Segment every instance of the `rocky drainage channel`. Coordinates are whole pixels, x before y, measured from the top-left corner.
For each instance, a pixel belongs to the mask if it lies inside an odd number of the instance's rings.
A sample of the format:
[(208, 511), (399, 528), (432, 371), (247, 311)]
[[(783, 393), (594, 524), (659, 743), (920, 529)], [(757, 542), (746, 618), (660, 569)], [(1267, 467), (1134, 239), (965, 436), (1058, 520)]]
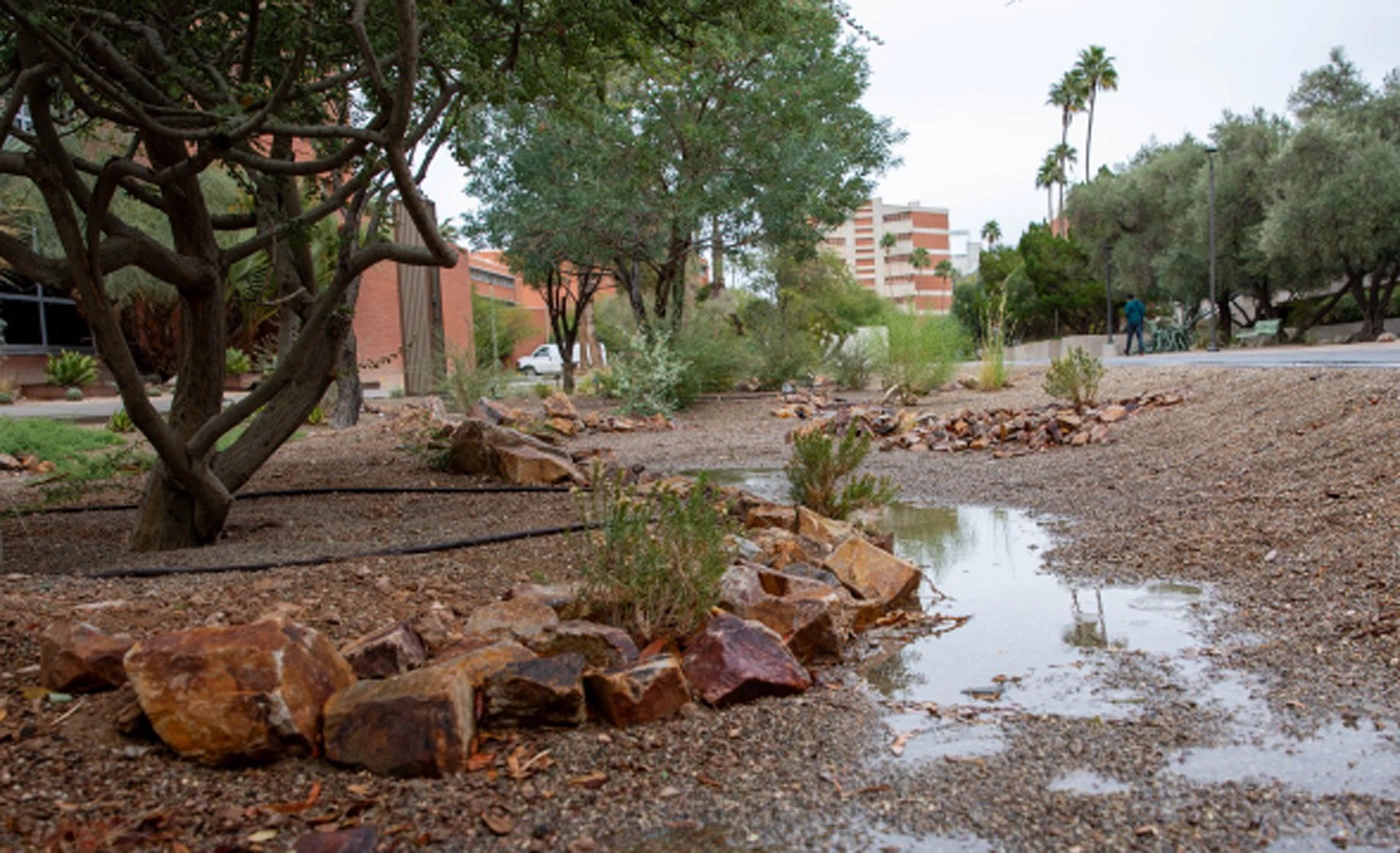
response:
[[(250, 624), (193, 628), (138, 638), (110, 635), (86, 623), (54, 623), (43, 633), (39, 676), (50, 701), (63, 702), (66, 694), (129, 689), (132, 700), (113, 723), (125, 733), (151, 732), (178, 756), (212, 766), (233, 766), (311, 755), (390, 777), (438, 777), (471, 771), (479, 733), (524, 728), (579, 726), (591, 715), (623, 727), (675, 717), (694, 699), (719, 708), (755, 699), (802, 693), (813, 684), (814, 665), (841, 662), (852, 639), (871, 629), (934, 625), (939, 620), (916, 610), (923, 573), (914, 565), (891, 554), (889, 540), (808, 511), (766, 502), (736, 488), (717, 488), (732, 514), (743, 522), (738, 558), (722, 579), (722, 607), (680, 648), (659, 643), (642, 649), (620, 628), (587, 620), (586, 605), (575, 589), (526, 585), (460, 620), (442, 604), (415, 623), (395, 623), (338, 649), (325, 636), (275, 610)], [(353, 838), (317, 832), (308, 844), (370, 843), (360, 829)], [(688, 478), (669, 478), (640, 488), (684, 492), (695, 486)], [(568, 781), (588, 787), (588, 777)]]
[[(1215, 664), (1226, 650), (1201, 643), (1209, 622), (1225, 610), (1208, 585), (1165, 580), (1133, 586), (1067, 580), (1045, 570), (1043, 553), (1053, 544), (1046, 528), (1028, 513), (978, 506), (934, 508), (897, 504), (886, 509), (880, 528), (893, 534), (895, 555), (922, 569), (921, 606), (936, 617), (892, 642), (889, 631), (861, 636), (852, 648), (871, 696), (885, 711), (889, 752), (871, 760), (887, 779), (964, 763), (979, 763), (1008, 750), (1008, 724), (1039, 716), (1107, 721), (1136, 719), (1151, 702), (1122, 671), (1137, 666), (1166, 671), (1179, 702), (1199, 708), (1214, 734), (1209, 743), (1181, 748), (1170, 754), (1156, 781), (1193, 785), (1248, 784), (1274, 786), (1321, 798), (1354, 795), (1400, 799), (1400, 745), (1388, 727), (1344, 716), (1303, 737), (1293, 736), (1264, 700), (1265, 686), (1249, 675)], [(1131, 784), (1082, 768), (1060, 772), (1047, 789), (1085, 796), (1135, 795)], [(786, 490), (783, 472), (768, 470), (707, 471), (709, 477), (775, 500)], [(904, 835), (892, 830), (878, 836), (888, 849), (986, 850), (979, 839)], [(1336, 838), (1283, 836), (1270, 849), (1299, 850), (1332, 845)], [(1348, 849), (1369, 849), (1342, 838)], [(1246, 646), (1258, 638), (1234, 638)]]

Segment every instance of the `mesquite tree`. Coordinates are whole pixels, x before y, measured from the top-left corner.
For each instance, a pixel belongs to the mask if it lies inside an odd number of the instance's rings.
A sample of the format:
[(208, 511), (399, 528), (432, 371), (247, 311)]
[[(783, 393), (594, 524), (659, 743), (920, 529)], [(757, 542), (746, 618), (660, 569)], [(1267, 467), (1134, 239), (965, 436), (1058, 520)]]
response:
[[(27, 182), (38, 190), (62, 249), (49, 254), (0, 229), (0, 256), (19, 273), (74, 295), (121, 393), (125, 408), (158, 455), (130, 542), (139, 551), (206, 545), (222, 531), (234, 494), (307, 417), (333, 379), (352, 320), (358, 277), (376, 262), (451, 266), (457, 253), (440, 235), (418, 184), (448, 124), (470, 105), (543, 91), (570, 70), (615, 59), (740, 6), (731, 0), (559, 0), (526, 4), (439, 0), (121, 0), (0, 0), (0, 180)], [(168, 419), (153, 408), (104, 286), (106, 276), (134, 266), (178, 292), (178, 384)], [(281, 313), (278, 366), (251, 394), (222, 409), (226, 318), (232, 266), (262, 253), (276, 282), (275, 306)], [(200, 176), (223, 171), (241, 186), (248, 203), (237, 210), (211, 204)], [(170, 239), (159, 239), (120, 215), (117, 200), (135, 202), (168, 222)], [(311, 235), (322, 222), (334, 229), (333, 264), (317, 264)], [(390, 230), (391, 200), (414, 228)], [(222, 452), (215, 442), (247, 420), (247, 428)], [(414, 232), (422, 239), (397, 243), (388, 234)]]

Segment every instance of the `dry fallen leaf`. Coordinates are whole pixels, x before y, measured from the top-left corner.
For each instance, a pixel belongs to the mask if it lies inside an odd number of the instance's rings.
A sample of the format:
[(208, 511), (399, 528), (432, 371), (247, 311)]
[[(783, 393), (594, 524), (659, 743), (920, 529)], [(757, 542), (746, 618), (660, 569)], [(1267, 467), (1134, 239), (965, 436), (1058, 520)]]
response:
[(314, 782), (306, 800), (298, 802), (269, 804), (267, 808), (283, 814), (291, 814), (304, 812), (313, 806), (316, 802), (322, 789), (322, 782), (318, 781)]
[(496, 815), (484, 812), (481, 816), (481, 820), (491, 832), (499, 836), (504, 836), (510, 834), (514, 829), (513, 819), (507, 815)]
[(247, 841), (251, 843), (260, 843), (269, 841), (277, 837), (278, 833), (277, 829), (264, 829), (252, 833), (247, 837)]
[(695, 780), (701, 784), (716, 789), (723, 789), (723, 783), (709, 776), (702, 772), (695, 772)]
[(351, 784), (347, 786), (347, 791), (358, 796), (364, 796), (368, 794), (370, 790), (370, 786), (363, 784)]
[(479, 752), (469, 757), (467, 763), (467, 772), (477, 772), (491, 767), (494, 763), (495, 757), (494, 753)]
[(601, 788), (609, 779), (608, 775), (602, 771), (594, 771), (589, 773), (570, 779), (569, 784), (574, 786), (595, 789)]
[(891, 753), (897, 757), (902, 756), (907, 742), (919, 732), (919, 730), (914, 730), (902, 733), (897, 735), (890, 747)]

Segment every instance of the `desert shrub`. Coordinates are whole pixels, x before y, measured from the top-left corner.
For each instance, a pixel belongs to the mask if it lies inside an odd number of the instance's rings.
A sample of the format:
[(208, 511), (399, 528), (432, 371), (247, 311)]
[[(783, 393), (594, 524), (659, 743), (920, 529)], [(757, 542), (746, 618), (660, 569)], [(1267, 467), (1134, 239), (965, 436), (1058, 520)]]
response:
[(754, 372), (755, 358), (748, 337), (739, 335), (729, 317), (731, 299), (716, 298), (697, 306), (673, 341), (676, 354), (687, 366), (678, 389), (678, 404), (680, 408), (688, 407), (703, 393), (718, 393), (732, 390)]
[(230, 376), (240, 376), (252, 372), (252, 361), (249, 355), (240, 349), (233, 347), (226, 349), (225, 364), (225, 373)]
[(134, 424), (127, 411), (123, 408), (119, 408), (109, 417), (106, 428), (113, 433), (129, 433), (135, 430)]
[(853, 425), (839, 439), (821, 427), (797, 431), (792, 438), (793, 452), (785, 467), (791, 500), (827, 517), (841, 519), (856, 509), (879, 506), (889, 503), (895, 497), (895, 490), (887, 478), (864, 474), (858, 477), (852, 476), (868, 454), (871, 445), (869, 437), (860, 435)]
[(8, 391), (0, 391), (0, 405), (11, 405), (14, 401), (13, 393)]
[(658, 414), (670, 414), (678, 408), (680, 399), (680, 388), (687, 366), (671, 346), (667, 336), (661, 333), (637, 334), (630, 342), (625, 353), (619, 355), (611, 371), (611, 381), (624, 409), (633, 414), (647, 416)]
[(826, 367), (839, 387), (852, 390), (864, 390), (875, 376), (877, 365), (875, 348), (872, 343), (861, 340), (852, 340), (833, 350), (826, 360)]
[(472, 296), (473, 314), (473, 332), (475, 363), (483, 367), (499, 365), (512, 354), (517, 344), (535, 331), (528, 311), (512, 303), (477, 294)]
[(96, 381), (98, 373), (97, 362), (93, 357), (75, 352), (65, 350), (56, 355), (48, 356), (45, 367), (46, 382), (51, 385), (72, 388), (80, 388)]
[(959, 360), (967, 350), (968, 343), (966, 334), (959, 323), (951, 317), (920, 315), (898, 312), (887, 318), (888, 337), (881, 365), (881, 374), (887, 385), (898, 386), (902, 401), (907, 405), (913, 404), (917, 399), (949, 381)]
[(325, 413), (321, 406), (317, 404), (308, 415), (306, 421), (307, 425), (322, 425), (325, 421)]
[(547, 382), (535, 382), (532, 389), (536, 398), (543, 400), (551, 396), (554, 392), (554, 386)]
[(472, 367), (465, 349), (448, 352), (448, 368), (438, 385), (449, 409), (460, 412), (465, 411), (482, 397), (499, 398), (507, 384), (504, 375), (493, 366), (485, 367)]
[(595, 477), (593, 490), (581, 499), (584, 518), (598, 528), (584, 535), (583, 594), (593, 617), (622, 627), (641, 639), (684, 636), (699, 627), (719, 598), (720, 580), (732, 558), (727, 542), (732, 523), (703, 477), (683, 496), (670, 492), (642, 496), (615, 478)]
[(82, 401), (84, 398), (84, 393), (80, 387), (68, 387), (65, 392), (64, 396), (67, 401), (74, 402)]
[(1099, 383), (1104, 373), (1104, 368), (1100, 359), (1090, 356), (1082, 347), (1073, 347), (1068, 353), (1052, 361), (1045, 378), (1043, 386), (1046, 393), (1058, 400), (1067, 400), (1078, 410), (1094, 403), (1097, 396)]

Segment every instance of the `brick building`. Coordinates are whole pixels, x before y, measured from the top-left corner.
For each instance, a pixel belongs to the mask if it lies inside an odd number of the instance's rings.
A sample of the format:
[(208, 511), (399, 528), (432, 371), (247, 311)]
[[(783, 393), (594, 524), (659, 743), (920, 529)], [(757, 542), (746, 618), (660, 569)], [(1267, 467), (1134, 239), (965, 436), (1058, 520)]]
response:
[[(902, 307), (922, 313), (948, 313), (952, 303), (952, 281), (934, 272), (941, 261), (950, 259), (949, 213), (946, 208), (923, 207), (916, 201), (904, 206), (888, 205), (876, 197), (860, 207), (851, 219), (825, 236), (824, 245), (839, 255), (852, 270), (858, 282)], [(928, 254), (928, 265), (917, 270), (910, 261), (915, 248), (924, 248)]]

